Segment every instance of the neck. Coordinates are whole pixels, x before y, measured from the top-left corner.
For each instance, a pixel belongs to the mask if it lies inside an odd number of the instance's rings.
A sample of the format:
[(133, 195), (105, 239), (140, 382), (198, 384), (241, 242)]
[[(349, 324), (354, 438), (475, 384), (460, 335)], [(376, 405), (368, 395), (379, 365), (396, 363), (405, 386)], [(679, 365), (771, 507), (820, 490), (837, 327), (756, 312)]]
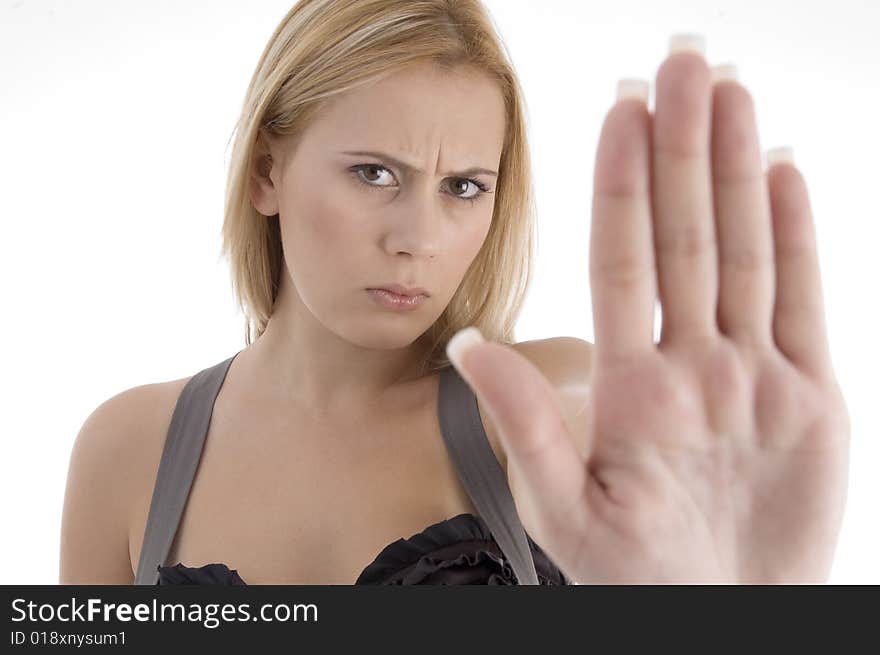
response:
[(391, 334), (356, 340), (357, 326), (350, 327), (352, 334), (346, 336), (326, 328), (305, 305), (292, 285), (282, 282), (272, 315), (263, 334), (251, 345), (255, 378), (263, 393), (287, 405), (293, 404), (308, 409), (310, 413), (332, 416), (369, 413), (405, 398), (405, 391), (414, 387), (413, 382), (422, 379), (421, 366), (429, 345), (425, 333), (411, 343), (402, 343)]

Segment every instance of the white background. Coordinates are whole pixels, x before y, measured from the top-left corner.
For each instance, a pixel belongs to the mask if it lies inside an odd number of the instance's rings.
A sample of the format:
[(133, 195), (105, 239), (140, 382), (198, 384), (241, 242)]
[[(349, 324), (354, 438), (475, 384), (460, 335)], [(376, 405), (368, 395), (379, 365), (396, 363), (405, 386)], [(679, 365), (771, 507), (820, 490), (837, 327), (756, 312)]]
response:
[[(173, 1), (0, 1), (0, 184), (2, 208), (2, 394), (0, 583), (57, 583), (60, 518), (70, 449), (81, 424), (98, 404), (129, 387), (188, 376), (244, 348), (242, 318), (234, 305), (227, 266), (219, 257), (225, 175), (232, 130), (250, 77), (267, 40), (291, 2)], [(796, 162), (806, 177), (816, 223), (833, 359), (850, 408), (853, 429), (849, 497), (831, 583), (880, 583), (880, 523), (878, 519), (880, 427), (877, 414), (878, 312), (878, 82), (880, 4), (871, 0), (726, 2), (684, 1), (489, 0), (487, 4), (510, 51), (526, 92), (539, 206), (539, 255), (532, 288), (517, 330), (518, 341), (570, 334), (593, 342), (587, 261), (593, 164), (600, 127), (621, 76), (653, 79), (673, 32), (699, 32), (707, 36), (709, 63), (734, 62), (755, 100), (762, 148), (793, 145)]]

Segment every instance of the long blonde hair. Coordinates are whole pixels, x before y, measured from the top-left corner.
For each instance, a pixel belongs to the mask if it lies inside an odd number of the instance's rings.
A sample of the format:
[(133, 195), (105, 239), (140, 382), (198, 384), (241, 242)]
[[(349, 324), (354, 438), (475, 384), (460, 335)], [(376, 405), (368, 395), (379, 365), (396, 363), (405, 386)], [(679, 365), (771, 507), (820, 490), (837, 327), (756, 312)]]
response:
[(504, 344), (515, 343), (514, 328), (530, 283), (536, 239), (534, 202), (523, 93), (503, 45), (481, 0), (299, 0), (283, 18), (264, 49), (248, 87), (239, 118), (228, 173), (222, 234), (222, 253), (230, 262), (233, 293), (245, 316), (245, 344), (252, 343), (252, 328), (260, 337), (272, 313), (284, 264), (278, 216), (265, 217), (252, 206), (249, 190), (257, 138), (261, 130), (278, 137), (296, 137), (303, 132), (327, 99), (374, 81), (412, 63), (429, 60), (445, 71), (464, 65), (478, 69), (497, 81), (505, 102), (506, 128), (491, 225), (483, 245), (446, 308), (425, 335), (431, 345), (421, 370), (432, 373), (450, 364), (444, 350), (451, 336), (464, 327), (475, 325), (487, 339)]

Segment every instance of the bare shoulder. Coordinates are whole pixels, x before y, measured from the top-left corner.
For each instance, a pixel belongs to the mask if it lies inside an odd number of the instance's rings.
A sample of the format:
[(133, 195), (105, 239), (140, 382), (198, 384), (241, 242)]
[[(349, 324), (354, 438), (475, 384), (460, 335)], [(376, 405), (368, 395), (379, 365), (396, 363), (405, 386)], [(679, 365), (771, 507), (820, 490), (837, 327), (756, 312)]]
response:
[[(585, 453), (586, 422), (590, 419), (584, 411), (586, 396), (589, 392), (589, 381), (592, 365), (593, 343), (574, 337), (562, 336), (521, 342), (509, 345), (538, 368), (557, 393), (557, 398), (579, 452)], [(506, 470), (506, 459), (498, 440), (497, 431), (488, 414), (477, 401), (483, 421), (484, 430), (502, 466)]]
[(593, 343), (574, 337), (563, 336), (522, 342), (511, 346), (518, 352), (526, 357), (537, 367), (558, 391), (563, 392), (569, 390), (582, 391), (589, 381), (593, 352)]
[(102, 402), (87, 416), (73, 442), (70, 455), (63, 507), (59, 581), (63, 584), (130, 584), (133, 578), (129, 553), (129, 529), (132, 505), (155, 474), (163, 443), (162, 437), (167, 429), (177, 396), (189, 378), (141, 385), (123, 391)]
[[(99, 463), (139, 466), (143, 463), (143, 457), (157, 448), (161, 449), (174, 406), (183, 388), (190, 377), (170, 381), (144, 384), (127, 389), (107, 399), (91, 412), (83, 424), (74, 443), (72, 455), (80, 463), (94, 467)], [(125, 481), (131, 481), (135, 470), (126, 469)], [(100, 468), (107, 475), (112, 475), (116, 467)]]

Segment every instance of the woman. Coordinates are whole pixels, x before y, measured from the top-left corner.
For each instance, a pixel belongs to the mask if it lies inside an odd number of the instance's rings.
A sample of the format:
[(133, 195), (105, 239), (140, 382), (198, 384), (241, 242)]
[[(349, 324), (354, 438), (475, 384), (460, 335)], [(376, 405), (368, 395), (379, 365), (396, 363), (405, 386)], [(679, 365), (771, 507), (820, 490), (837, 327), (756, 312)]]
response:
[[(516, 344), (512, 332), (529, 280), (533, 241), (531, 182), (521, 90), (489, 18), (478, 1), (302, 0), (284, 18), (264, 51), (245, 98), (230, 168), (223, 235), (237, 296), (246, 316), (245, 349), (189, 378), (128, 389), (98, 407), (83, 425), (72, 453), (62, 529), (61, 583), (479, 584), (816, 581), (827, 578), (844, 505), (848, 438), (847, 413), (830, 366), (806, 190), (794, 166), (777, 166), (763, 177), (750, 97), (732, 78), (713, 82), (698, 39), (682, 39), (658, 72), (656, 115), (647, 110), (647, 81), (625, 81), (604, 125), (595, 170), (590, 272), (597, 345), (566, 337)], [(652, 318), (657, 295), (664, 309), (662, 340), (652, 343)]]

